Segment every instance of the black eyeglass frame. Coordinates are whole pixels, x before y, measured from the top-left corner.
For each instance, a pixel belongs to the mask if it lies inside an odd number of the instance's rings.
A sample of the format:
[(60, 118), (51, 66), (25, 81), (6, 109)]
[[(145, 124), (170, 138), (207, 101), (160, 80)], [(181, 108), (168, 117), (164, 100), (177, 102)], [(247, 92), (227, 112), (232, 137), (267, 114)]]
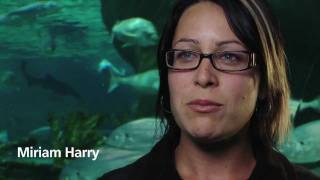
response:
[[(202, 53), (194, 51), (189, 50), (177, 49), (170, 49), (165, 52), (165, 57), (166, 65), (169, 69), (176, 70), (194, 70), (198, 68), (204, 58), (208, 58), (215, 69), (224, 72), (233, 72), (244, 71), (252, 68), (257, 66), (256, 58), (256, 54), (254, 52), (248, 51), (220, 51), (213, 53)], [(214, 56), (218, 53), (225, 53), (227, 52), (240, 52), (249, 54), (249, 59), (247, 67), (243, 69), (237, 70), (228, 70), (220, 69), (217, 67), (215, 65), (213, 61), (214, 61)], [(182, 68), (184, 69), (179, 68), (175, 68), (168, 63), (168, 53), (172, 52), (176, 52), (174, 51), (182, 51), (194, 53), (200, 56), (200, 60), (198, 61), (198, 65), (192, 68)]]

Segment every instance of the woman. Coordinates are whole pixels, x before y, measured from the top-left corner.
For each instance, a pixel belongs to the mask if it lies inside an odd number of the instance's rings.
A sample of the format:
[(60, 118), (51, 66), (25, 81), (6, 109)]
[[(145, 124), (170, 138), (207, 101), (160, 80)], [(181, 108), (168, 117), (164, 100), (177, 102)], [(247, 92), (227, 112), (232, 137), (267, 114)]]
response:
[(162, 36), (158, 52), (158, 65), (160, 73), (160, 85), (157, 112), (161, 119), (166, 121), (167, 128), (164, 136), (149, 153), (130, 165), (103, 175), (102, 179), (158, 180), (177, 179), (205, 180), (224, 179), (284, 179), (288, 180), (301, 179), (320, 179), (302, 168), (291, 164), (285, 157), (275, 150), (275, 145), (283, 139), (290, 127), (288, 107), (288, 99), (290, 95), (286, 73), (286, 66), (285, 55), (279, 30), (264, 0), (180, 0), (176, 5)]

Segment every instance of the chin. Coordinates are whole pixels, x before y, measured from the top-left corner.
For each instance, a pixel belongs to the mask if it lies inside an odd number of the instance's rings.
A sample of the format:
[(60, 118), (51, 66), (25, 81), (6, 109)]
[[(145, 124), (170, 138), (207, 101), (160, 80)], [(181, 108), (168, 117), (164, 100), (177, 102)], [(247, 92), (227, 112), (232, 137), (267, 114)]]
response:
[(211, 133), (207, 133), (203, 134), (195, 133), (197, 134), (188, 134), (190, 135), (189, 137), (191, 141), (204, 151), (210, 152), (215, 151), (220, 151), (225, 149), (235, 142), (232, 139), (234, 138), (229, 138), (223, 135), (215, 135)]
[(219, 132), (210, 130), (212, 131), (196, 131), (189, 133), (189, 137), (194, 143), (199, 145), (202, 149), (210, 151), (216, 149), (214, 150), (224, 149), (238, 143), (238, 142), (242, 141), (245, 134), (245, 131), (238, 131), (231, 133), (233, 132), (227, 132), (219, 131)]
[(210, 119), (200, 119), (203, 121), (199, 121), (196, 123), (189, 124), (189, 126), (186, 126), (186, 130), (187, 130), (189, 135), (194, 139), (196, 139), (200, 141), (209, 141), (207, 142), (218, 141), (227, 138), (228, 136), (232, 136), (232, 129), (230, 129), (227, 127), (221, 122), (222, 123), (217, 123), (217, 122)]
[(209, 143), (221, 140), (222, 138), (223, 140), (223, 135), (220, 134), (216, 132), (212, 131), (212, 128), (209, 132), (209, 130), (195, 130), (193, 131), (189, 134), (193, 140), (198, 142), (205, 143)]
[(197, 142), (207, 144), (209, 144), (221, 141), (224, 139), (225, 139), (225, 138), (218, 136), (220, 137), (214, 136), (193, 136), (192, 139)]

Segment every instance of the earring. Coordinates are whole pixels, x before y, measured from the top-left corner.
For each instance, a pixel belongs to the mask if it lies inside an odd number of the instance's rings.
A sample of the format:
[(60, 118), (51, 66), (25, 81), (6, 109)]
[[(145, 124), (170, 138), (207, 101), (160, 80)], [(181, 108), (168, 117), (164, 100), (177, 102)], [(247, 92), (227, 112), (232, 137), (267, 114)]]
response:
[(271, 112), (272, 108), (272, 107), (271, 103), (268, 103), (268, 112)]

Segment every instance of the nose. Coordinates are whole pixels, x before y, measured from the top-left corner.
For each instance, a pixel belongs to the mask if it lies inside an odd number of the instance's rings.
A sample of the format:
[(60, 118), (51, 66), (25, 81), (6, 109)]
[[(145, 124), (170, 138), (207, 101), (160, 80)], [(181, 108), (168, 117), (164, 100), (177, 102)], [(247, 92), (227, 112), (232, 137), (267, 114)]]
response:
[(213, 67), (209, 59), (207, 57), (203, 59), (199, 66), (195, 71), (196, 71), (194, 78), (194, 81), (195, 85), (205, 88), (213, 86), (217, 86), (218, 84), (217, 74), (217, 70)]

